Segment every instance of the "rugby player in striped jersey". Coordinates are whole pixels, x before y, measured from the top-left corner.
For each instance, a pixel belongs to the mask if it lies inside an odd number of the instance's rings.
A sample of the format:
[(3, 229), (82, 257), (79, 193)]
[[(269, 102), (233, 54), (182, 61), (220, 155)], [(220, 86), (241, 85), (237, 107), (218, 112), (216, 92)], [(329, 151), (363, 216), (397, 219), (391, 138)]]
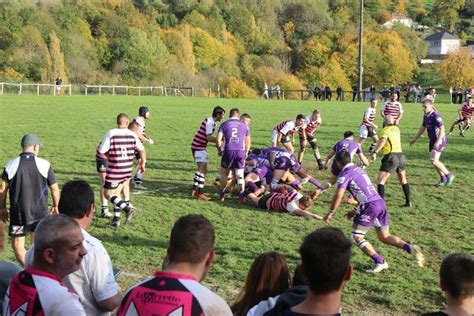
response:
[(372, 143), (369, 148), (369, 152), (372, 152), (379, 140), (376, 131), (378, 127), (375, 123), (376, 113), (377, 99), (373, 98), (370, 101), (370, 107), (366, 109), (363, 116), (359, 131), (360, 135), (359, 136), (359, 143), (362, 147), (368, 137), (371, 137)]
[(298, 155), (298, 160), (301, 164), (305, 153), (304, 152), (308, 143), (309, 143), (313, 151), (313, 154), (319, 166), (319, 170), (323, 170), (323, 165), (318, 147), (317, 139), (314, 135), (316, 131), (321, 125), (322, 122), (320, 113), (316, 108), (312, 114), (305, 117), (305, 124), (303, 128), (299, 130), (300, 145), (300, 149)]
[(211, 199), (204, 194), (205, 179), (207, 172), (207, 165), (208, 161), (207, 146), (208, 142), (216, 143), (217, 138), (214, 134), (217, 122), (221, 121), (226, 111), (221, 106), (216, 106), (213, 110), (212, 116), (205, 118), (201, 123), (193, 139), (191, 146), (193, 157), (198, 169), (195, 173), (193, 181), (192, 195), (197, 197), (198, 200), (208, 201)]
[(398, 97), (397, 93), (393, 91), (390, 95), (390, 100), (384, 103), (384, 104), (381, 109), (380, 113), (383, 119), (386, 115), (390, 115), (394, 117), (395, 121), (395, 125), (399, 125), (404, 112), (401, 103), (397, 101)]
[(458, 112), (458, 117), (453, 123), (449, 131), (448, 136), (451, 135), (455, 127), (458, 126), (460, 133), (461, 136), (464, 137), (464, 133), (471, 127), (472, 121), (472, 116), (474, 111), (474, 107), (472, 101), (472, 96), (468, 94), (466, 101), (461, 106)]
[[(143, 145), (135, 133), (128, 128), (129, 118), (125, 113), (120, 113), (117, 118), (118, 125), (124, 128), (117, 128), (109, 130), (104, 136), (99, 147), (98, 153), (106, 155), (108, 162), (104, 187), (104, 196), (115, 206), (114, 211), (114, 217), (111, 224), (117, 228), (120, 224), (120, 216), (121, 210), (125, 210), (126, 218), (125, 223), (129, 222), (133, 214), (137, 210), (130, 204), (129, 197), (129, 183), (132, 176), (133, 166), (135, 151), (138, 151), (140, 156), (139, 163), (139, 169), (142, 173), (145, 171), (146, 155)], [(125, 199), (120, 198), (122, 192)]]
[[(280, 123), (273, 128), (272, 135), (272, 147), (277, 147), (280, 142), (284, 145), (285, 149), (292, 154), (294, 153), (294, 149), (293, 142), (294, 134), (299, 132), (304, 126), (305, 122), (305, 118), (303, 114), (298, 114), (295, 120), (287, 120)], [(304, 129), (302, 133), (303, 138), (307, 138)]]

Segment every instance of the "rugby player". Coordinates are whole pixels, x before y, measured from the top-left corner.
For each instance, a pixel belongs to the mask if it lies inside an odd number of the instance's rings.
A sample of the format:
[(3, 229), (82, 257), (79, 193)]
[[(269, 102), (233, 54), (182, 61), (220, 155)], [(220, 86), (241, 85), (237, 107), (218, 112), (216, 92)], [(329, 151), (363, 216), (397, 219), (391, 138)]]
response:
[(307, 218), (312, 218), (317, 220), (321, 220), (323, 218), (320, 216), (312, 213), (308, 211), (313, 205), (313, 201), (310, 197), (304, 196), (300, 193), (296, 191), (292, 190), (291, 191), (284, 193), (271, 192), (260, 197), (258, 196), (258, 192), (248, 194), (248, 196), (252, 201), (255, 205), (262, 209), (270, 211), (276, 211), (287, 212), (293, 215), (301, 216)]
[(379, 141), (371, 154), (372, 161), (376, 160), (376, 154), (383, 149), (384, 155), (382, 159), (377, 181), (378, 181), (377, 190), (379, 194), (382, 198), (385, 198), (385, 184), (392, 173), (396, 172), (405, 196), (405, 207), (411, 207), (410, 194), (410, 187), (406, 178), (406, 160), (404, 155), (402, 152), (400, 130), (398, 126), (394, 125), (394, 118), (390, 115), (386, 115), (384, 121), (384, 127)]
[(436, 110), (431, 99), (425, 99), (422, 104), (422, 108), (424, 113), (422, 125), (420, 127), (416, 135), (410, 143), (412, 146), (417, 140), (426, 130), (429, 138), (429, 150), (431, 163), (440, 177), (440, 181), (435, 185), (439, 187), (442, 186), (450, 187), (454, 179), (454, 176), (439, 159), (447, 144), (447, 139), (445, 133), (445, 127), (442, 119), (440, 115)]
[[(139, 115), (134, 118), (132, 122), (134, 122), (139, 126), (137, 135), (142, 143), (146, 142), (150, 144), (154, 144), (154, 142), (150, 137), (145, 134), (146, 125), (146, 121), (150, 116), (150, 112), (149, 108), (145, 106), (141, 106), (139, 109)], [(138, 167), (134, 177), (134, 188), (141, 190), (146, 190), (146, 188), (143, 184), (142, 178), (142, 174)], [(139, 154), (137, 151), (135, 154), (137, 161), (139, 158)]]
[(300, 149), (298, 155), (298, 159), (299, 163), (303, 163), (302, 162), (307, 144), (309, 143), (313, 151), (313, 154), (319, 166), (319, 170), (323, 170), (323, 165), (318, 147), (317, 139), (314, 135), (317, 129), (321, 126), (322, 120), (319, 112), (316, 108), (312, 114), (305, 117), (305, 124), (303, 128), (299, 130), (300, 145)]
[[(129, 121), (128, 116), (124, 113), (120, 113), (117, 118), (119, 125), (124, 127), (109, 130), (105, 135), (98, 150), (99, 154), (105, 154), (108, 158), (108, 164), (105, 177), (104, 192), (105, 197), (115, 206), (114, 211), (114, 217), (111, 224), (117, 228), (120, 224), (120, 216), (121, 210), (125, 210), (126, 218), (125, 223), (128, 223), (136, 210), (130, 203), (129, 198), (129, 181), (132, 175), (135, 151), (139, 152), (140, 156), (138, 169), (143, 173), (145, 171), (146, 155), (143, 145), (134, 132), (127, 128)], [(124, 200), (120, 199), (121, 192), (124, 196)]]
[(359, 140), (359, 145), (363, 146), (368, 137), (371, 137), (372, 143), (369, 148), (369, 152), (373, 151), (379, 139), (375, 130), (379, 127), (375, 123), (376, 113), (377, 99), (373, 98), (370, 101), (370, 107), (365, 110), (363, 117), (362, 122), (360, 126), (359, 133), (360, 133)]
[(233, 170), (233, 174), (235, 175), (237, 184), (239, 187), (239, 201), (243, 202), (245, 189), (244, 174), (245, 162), (251, 143), (250, 133), (248, 124), (250, 123), (250, 115), (246, 114), (247, 123), (240, 119), (240, 111), (236, 108), (230, 109), (230, 118), (221, 125), (218, 132), (216, 144), (218, 150), (219, 156), (222, 156), (221, 160), (220, 175), (220, 200), (222, 203), (225, 199), (225, 189), (227, 185), (227, 179), (230, 170)]
[(471, 127), (472, 121), (472, 117), (474, 110), (474, 108), (471, 95), (468, 95), (466, 100), (467, 101), (463, 103), (458, 111), (458, 117), (453, 123), (449, 131), (448, 135), (451, 135), (455, 127), (458, 126), (460, 133), (461, 136), (464, 137), (464, 133)]
[(347, 218), (353, 219), (351, 239), (353, 243), (359, 247), (365, 254), (372, 258), (375, 264), (374, 268), (366, 271), (370, 273), (378, 273), (388, 268), (388, 264), (365, 238), (367, 233), (371, 227), (375, 226), (378, 239), (385, 244), (397, 247), (402, 249), (413, 256), (421, 268), (424, 264), (425, 260), (420, 248), (407, 242), (396, 236), (390, 234), (389, 229), (389, 218), (385, 202), (377, 192), (370, 180), (366, 172), (352, 163), (350, 153), (346, 151), (342, 151), (337, 154), (335, 159), (338, 167), (341, 171), (337, 180), (337, 189), (328, 212), (324, 217), (324, 220), (328, 225), (331, 221), (333, 215), (339, 206), (346, 190), (350, 191), (352, 195), (356, 198), (359, 204), (356, 208), (346, 214)]
[(224, 115), (225, 111), (222, 107), (216, 106), (213, 110), (212, 116), (205, 118), (201, 123), (196, 134), (195, 135), (191, 145), (192, 154), (198, 170), (195, 173), (193, 181), (192, 196), (196, 196), (198, 200), (209, 201), (210, 197), (206, 196), (204, 193), (205, 179), (207, 172), (208, 155), (207, 152), (207, 144), (210, 142), (216, 143), (216, 136), (213, 136), (217, 122), (221, 121)]
[(404, 112), (403, 108), (401, 103), (397, 101), (398, 97), (397, 93), (393, 91), (390, 95), (390, 99), (386, 102), (383, 105), (381, 109), (380, 113), (383, 119), (386, 115), (390, 115), (394, 117), (395, 121), (395, 125), (399, 125)]
[(275, 126), (272, 132), (272, 147), (277, 147), (280, 142), (284, 145), (285, 149), (292, 154), (294, 153), (294, 148), (293, 143), (294, 139), (294, 134), (302, 130), (302, 137), (305, 138), (307, 137), (303, 128), (305, 123), (305, 118), (303, 114), (298, 114), (295, 120), (287, 120), (282, 122)]

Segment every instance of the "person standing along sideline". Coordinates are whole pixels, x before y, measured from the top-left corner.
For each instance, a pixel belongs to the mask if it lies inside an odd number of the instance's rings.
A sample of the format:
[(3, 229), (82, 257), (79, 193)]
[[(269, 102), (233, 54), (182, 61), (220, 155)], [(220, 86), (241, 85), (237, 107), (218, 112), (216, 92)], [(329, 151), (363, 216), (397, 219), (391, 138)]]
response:
[[(2, 174), (2, 181), (0, 191), (0, 219), (5, 222), (10, 221), (9, 228), (9, 232), (15, 256), (19, 263), (23, 266), (25, 265), (25, 238), (30, 232), (33, 240), (35, 229), (39, 221), (48, 214), (48, 186), (51, 191), (52, 203), (51, 214), (58, 214), (58, 207), (60, 196), (59, 187), (57, 183), (56, 177), (50, 163), (43, 159), (38, 157), (40, 149), (43, 145), (37, 136), (33, 134), (27, 134), (22, 137), (21, 141), (22, 153), (15, 159), (8, 162), (5, 167)], [(6, 205), (7, 191), (9, 193), (10, 201), (10, 210), (9, 217)]]
[(450, 172), (440, 160), (440, 157), (446, 146), (447, 140), (445, 133), (445, 127), (442, 119), (440, 115), (436, 110), (434, 106), (433, 101), (429, 99), (425, 99), (422, 105), (422, 109), (424, 113), (422, 124), (410, 144), (413, 145), (426, 130), (429, 138), (429, 146), (430, 160), (433, 166), (440, 177), (440, 181), (435, 185), (439, 187), (442, 186), (450, 187), (454, 179), (454, 175)]
[[(251, 145), (251, 141), (249, 127), (246, 123), (240, 120), (240, 111), (236, 108), (230, 109), (230, 117), (228, 120), (221, 124), (217, 137), (216, 144), (219, 155), (222, 156), (220, 172), (220, 201), (223, 202), (225, 198), (225, 189), (227, 185), (227, 178), (231, 169), (237, 180), (237, 184), (239, 187), (239, 201), (243, 202), (244, 198), (245, 184), (244, 177), (245, 161)], [(248, 124), (251, 119), (247, 113)], [(223, 150), (221, 149), (223, 145)]]
[(191, 195), (202, 201), (209, 201), (211, 198), (204, 194), (205, 179), (207, 172), (208, 156), (207, 149), (207, 145), (209, 142), (216, 143), (216, 136), (213, 135), (216, 127), (216, 123), (221, 121), (224, 115), (225, 111), (221, 106), (217, 106), (213, 109), (212, 116), (205, 118), (201, 123), (193, 139), (191, 146), (193, 157), (198, 169), (195, 173), (193, 181), (193, 185)]
[(62, 84), (63, 82), (62, 78), (58, 76), (55, 80), (55, 91), (56, 95), (61, 95), (62, 88)]

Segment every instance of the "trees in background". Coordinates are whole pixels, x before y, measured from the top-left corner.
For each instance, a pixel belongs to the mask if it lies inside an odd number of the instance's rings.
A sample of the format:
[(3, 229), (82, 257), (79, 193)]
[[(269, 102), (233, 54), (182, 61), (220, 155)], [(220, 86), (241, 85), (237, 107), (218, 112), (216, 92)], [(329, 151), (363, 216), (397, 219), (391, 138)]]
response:
[[(355, 0), (138, 0), (132, 2), (113, 0), (101, 1), (77, 0), (68, 2), (9, 2), (0, 6), (0, 80), (17, 81), (52, 81), (58, 75), (73, 83), (101, 83), (194, 85), (198, 90), (219, 85), (227, 87), (232, 83), (239, 87), (231, 91), (232, 95), (250, 96), (249, 88), (257, 93), (265, 81), (278, 84), (284, 89), (300, 89), (317, 85), (341, 86), (348, 90), (356, 79), (358, 6)], [(430, 16), (422, 0), (408, 1), (366, 0), (366, 22), (364, 84), (381, 86), (408, 81), (418, 72), (417, 61), (426, 54), (426, 45), (414, 32), (398, 25), (391, 31), (380, 28), (379, 24), (393, 9), (413, 15)], [(452, 26), (456, 23), (455, 13), (463, 6), (464, 0), (455, 0), (456, 6), (446, 6), (453, 1), (436, 0), (433, 7), (433, 18)], [(472, 0), (467, 0), (464, 11), (469, 12)]]

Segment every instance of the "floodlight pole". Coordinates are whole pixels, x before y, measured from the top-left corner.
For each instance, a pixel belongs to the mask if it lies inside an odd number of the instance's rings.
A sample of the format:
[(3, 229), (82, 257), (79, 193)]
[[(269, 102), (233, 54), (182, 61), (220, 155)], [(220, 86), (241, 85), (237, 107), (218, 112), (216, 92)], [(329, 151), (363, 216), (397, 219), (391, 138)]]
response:
[(360, 18), (359, 39), (359, 46), (358, 67), (358, 82), (357, 86), (358, 92), (358, 98), (357, 96), (358, 101), (361, 101), (362, 88), (363, 82), (363, 16), (364, 0), (360, 0)]

